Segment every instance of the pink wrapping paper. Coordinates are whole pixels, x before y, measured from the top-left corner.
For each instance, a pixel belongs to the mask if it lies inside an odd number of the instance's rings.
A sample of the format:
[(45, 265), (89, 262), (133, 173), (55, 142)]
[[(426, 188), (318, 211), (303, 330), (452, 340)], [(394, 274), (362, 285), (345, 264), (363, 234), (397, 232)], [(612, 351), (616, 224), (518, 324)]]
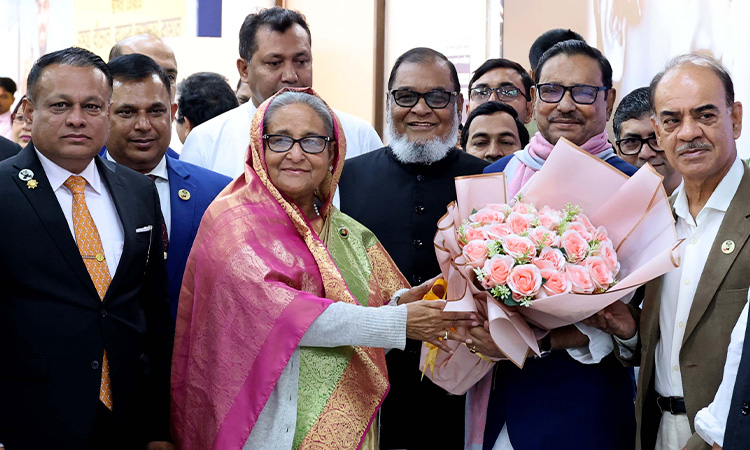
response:
[[(630, 178), (607, 163), (587, 153), (562, 137), (543, 167), (522, 189), (524, 202), (562, 210), (569, 203), (580, 206), (596, 226), (605, 226), (616, 250), (621, 267), (618, 277), (619, 283), (604, 293), (587, 295), (568, 293), (535, 300), (530, 307), (510, 307), (499, 303), (486, 291), (474, 285), (472, 268), (465, 264), (457, 239), (456, 230), (469, 216), (474, 208), (479, 208), (487, 203), (507, 203), (505, 174), (501, 173), (456, 178), (457, 201), (449, 205), (447, 214), (440, 219), (434, 242), (443, 277), (448, 281), (447, 311), (474, 311), (487, 318), (491, 336), (503, 353), (520, 368), (529, 353), (539, 354), (537, 342), (548, 330), (579, 322), (631, 293), (641, 285), (679, 266), (679, 252), (672, 211), (662, 184), (662, 178), (648, 163)], [(490, 370), (493, 364), (469, 352), (465, 346), (453, 341), (454, 355), (438, 352), (434, 373), (426, 372), (435, 383), (452, 393), (463, 394)], [(427, 351), (423, 347), (421, 367)]]

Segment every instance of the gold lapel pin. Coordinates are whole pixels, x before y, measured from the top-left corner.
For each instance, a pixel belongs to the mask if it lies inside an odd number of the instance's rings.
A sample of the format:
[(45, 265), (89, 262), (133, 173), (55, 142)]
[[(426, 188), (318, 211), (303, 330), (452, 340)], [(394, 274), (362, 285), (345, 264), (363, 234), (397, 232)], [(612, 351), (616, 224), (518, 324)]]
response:
[(721, 249), (724, 254), (730, 254), (734, 251), (735, 247), (735, 243), (731, 240), (727, 240), (722, 243), (721, 248)]
[(31, 179), (27, 181), (27, 188), (32, 189), (34, 189), (39, 186), (37, 180), (33, 179)]
[(186, 201), (190, 199), (191, 195), (189, 191), (185, 189), (181, 189), (178, 191), (178, 195), (180, 199)]

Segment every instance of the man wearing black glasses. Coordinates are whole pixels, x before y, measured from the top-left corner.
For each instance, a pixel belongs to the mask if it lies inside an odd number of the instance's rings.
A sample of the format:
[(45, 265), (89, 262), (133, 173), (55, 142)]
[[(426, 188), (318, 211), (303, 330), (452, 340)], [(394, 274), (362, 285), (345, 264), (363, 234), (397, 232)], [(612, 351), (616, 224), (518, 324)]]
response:
[[(341, 210), (366, 226), (376, 234), (403, 274), (412, 285), (422, 284), (440, 272), (433, 245), (437, 221), (446, 211), (446, 205), (456, 199), (454, 177), (481, 173), (487, 163), (455, 148), (463, 100), (455, 66), (442, 54), (429, 48), (415, 48), (400, 56), (393, 67), (388, 83), (386, 136), (389, 146), (349, 160), (345, 164), (340, 184)], [(381, 410), (381, 449), (459, 449), (464, 447), (464, 396), (449, 395), (426, 378), (422, 381), (418, 368), (422, 342), (407, 339), (405, 351), (393, 350), (388, 353), (387, 360), (391, 388)], [(440, 421), (439, 432), (428, 432), (437, 425)]]
[(613, 115), (613, 128), (615, 135), (618, 154), (625, 161), (639, 168), (648, 162), (664, 178), (663, 182), (667, 195), (671, 195), (681, 182), (683, 177), (671, 166), (663, 150), (659, 147), (651, 120), (651, 109), (648, 87), (641, 87), (624, 96)]
[(467, 108), (467, 115), (480, 105), (490, 101), (498, 101), (512, 106), (518, 114), (518, 118), (524, 123), (530, 123), (534, 107), (531, 100), (532, 79), (520, 64), (504, 58), (486, 60), (474, 73), (469, 83), (469, 100)]
[[(559, 450), (632, 450), (635, 444), (634, 385), (631, 371), (622, 367), (613, 354), (614, 345), (608, 334), (582, 323), (552, 331), (539, 345), (545, 356), (527, 360), (522, 370), (507, 361), (499, 361), (489, 398), (483, 448), (526, 450), (554, 449)], [(509, 180), (509, 194), (514, 195), (541, 168), (560, 137), (565, 137), (589, 153), (607, 162), (630, 176), (637, 169), (616, 156), (605, 129), (614, 105), (616, 93), (612, 85), (612, 69), (606, 58), (597, 50), (580, 41), (570, 40), (556, 44), (544, 53), (535, 70), (535, 113), (539, 131), (532, 138), (524, 150), (505, 157), (487, 167), (484, 172), (504, 171)], [(484, 355), (501, 358), (499, 350), (492, 354), (488, 332), (479, 326), (470, 333)]]

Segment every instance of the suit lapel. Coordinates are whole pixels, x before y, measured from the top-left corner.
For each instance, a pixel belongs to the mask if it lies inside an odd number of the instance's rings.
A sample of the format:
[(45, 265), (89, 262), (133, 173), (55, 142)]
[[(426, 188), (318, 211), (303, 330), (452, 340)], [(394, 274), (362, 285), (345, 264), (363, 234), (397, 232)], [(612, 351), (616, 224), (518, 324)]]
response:
[(20, 179), (16, 171), (13, 175), (14, 181), (28, 201), (62, 255), (68, 263), (75, 274), (95, 298), (99, 298), (94, 284), (86, 268), (72, 233), (55, 194), (52, 189), (31, 142), (20, 154), (14, 166), (19, 172), (24, 169), (31, 169), (34, 179), (38, 182), (38, 186), (32, 189), (27, 186), (27, 182)]
[(105, 163), (101, 157), (97, 156), (96, 161), (102, 180), (105, 183), (114, 203), (118, 215), (122, 225), (124, 242), (122, 254), (116, 270), (106, 294), (102, 302), (106, 302), (116, 290), (117, 286), (122, 282), (124, 275), (129, 269), (130, 262), (134, 256), (134, 242), (136, 225), (135, 222), (135, 208), (132, 197), (116, 172), (117, 165)]
[[(725, 215), (707, 258), (704, 269), (699, 282), (690, 311), (683, 340), (683, 345), (701, 319), (706, 310), (716, 294), (727, 273), (750, 236), (750, 203), (744, 199), (750, 198), (750, 171), (746, 167), (737, 191)], [(725, 255), (721, 250), (721, 244), (727, 240), (735, 242), (735, 250)]]
[[(196, 187), (190, 180), (190, 175), (179, 162), (167, 156), (167, 164), (169, 176), (170, 192), (171, 219), (170, 242), (167, 260), (167, 270), (169, 279), (173, 281), (179, 269), (179, 262), (185, 260), (190, 249), (188, 244), (192, 230), (198, 226), (194, 222), (196, 202), (194, 197), (197, 193)], [(190, 193), (191, 197), (187, 200), (183, 200), (178, 193), (183, 189)]]

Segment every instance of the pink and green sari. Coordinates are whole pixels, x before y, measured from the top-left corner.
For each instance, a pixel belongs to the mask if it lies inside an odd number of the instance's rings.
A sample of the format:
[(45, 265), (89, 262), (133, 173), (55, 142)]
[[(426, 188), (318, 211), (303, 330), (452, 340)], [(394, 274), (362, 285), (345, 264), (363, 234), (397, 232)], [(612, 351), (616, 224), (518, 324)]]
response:
[[(230, 184), (206, 211), (187, 264), (179, 303), (172, 370), (172, 416), (173, 436), (180, 449), (242, 449), (286, 364), (309, 326), (333, 302), (340, 301), (372, 307), (384, 306), (395, 291), (408, 285), (388, 255), (371, 232), (333, 207), (331, 201), (342, 170), (346, 145), (341, 125), (335, 119), (337, 148), (332, 168), (315, 193), (323, 203), (321, 214), (325, 222), (319, 237), (296, 205), (284, 197), (271, 182), (266, 171), (262, 138), (263, 117), (274, 96), (259, 107), (252, 124), (252, 136), (244, 173)], [(389, 388), (383, 349), (350, 346), (334, 348), (301, 347), (296, 430), (293, 449), (352, 449), (372, 445), (371, 425)], [(316, 95), (311, 89), (303, 91)]]

